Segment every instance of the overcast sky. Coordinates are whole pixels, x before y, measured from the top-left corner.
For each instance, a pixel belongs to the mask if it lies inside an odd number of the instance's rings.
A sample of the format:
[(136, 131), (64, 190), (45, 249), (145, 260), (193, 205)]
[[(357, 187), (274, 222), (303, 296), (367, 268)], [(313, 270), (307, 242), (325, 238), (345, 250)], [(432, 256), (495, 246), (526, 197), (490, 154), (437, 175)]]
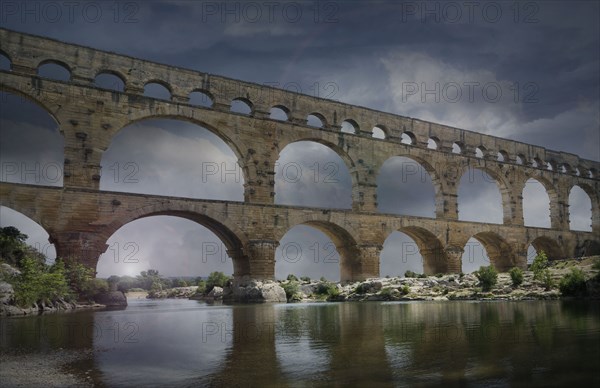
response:
[[(0, 26), (151, 60), (301, 92), (575, 153), (585, 158), (600, 160), (600, 102), (599, 3), (594, 1), (470, 2), (348, 1), (251, 2), (173, 1), (84, 2), (36, 2), (3, 1), (0, 10)], [(232, 200), (243, 200), (243, 177), (202, 174), (197, 166), (237, 167), (235, 155), (217, 136), (198, 126), (172, 120), (148, 120), (123, 129), (103, 156), (101, 189)], [(131, 222), (112, 236), (98, 266), (99, 276), (136, 273), (152, 267), (167, 275), (204, 275), (215, 269), (232, 273), (231, 260), (227, 258), (217, 237), (198, 224), (172, 217), (154, 217)], [(62, 168), (62, 140), (52, 119), (38, 107), (3, 92), (0, 103), (2, 181), (63, 185), (57, 169)], [(282, 151), (276, 172), (276, 203), (341, 208), (351, 207), (351, 178), (342, 160), (325, 146), (304, 142), (291, 145)], [(395, 158), (385, 162), (378, 178), (380, 211), (432, 217), (434, 213), (433, 187), (427, 174), (409, 159)], [(322, 232), (300, 225), (285, 234), (277, 254), (277, 277), (284, 277), (289, 273), (339, 280), (339, 256)], [(483, 173), (462, 179), (459, 194), (460, 219), (503, 222), (498, 187)], [(382, 275), (398, 275), (409, 269), (422, 272), (422, 263), (409, 238), (397, 232), (389, 237), (382, 254)], [(549, 226), (548, 200), (542, 186), (531, 180), (524, 191), (526, 225)], [(1, 208), (0, 225), (16, 225), (31, 236), (31, 243), (46, 244), (43, 231), (9, 209)], [(575, 189), (571, 198), (572, 222), (577, 229), (590, 229), (589, 199)], [(485, 263), (480, 246), (470, 242), (466, 250), (463, 269), (467, 272)], [(39, 162), (43, 173), (24, 179), (9, 168)], [(47, 69), (47, 76), (58, 76), (56, 69)]]

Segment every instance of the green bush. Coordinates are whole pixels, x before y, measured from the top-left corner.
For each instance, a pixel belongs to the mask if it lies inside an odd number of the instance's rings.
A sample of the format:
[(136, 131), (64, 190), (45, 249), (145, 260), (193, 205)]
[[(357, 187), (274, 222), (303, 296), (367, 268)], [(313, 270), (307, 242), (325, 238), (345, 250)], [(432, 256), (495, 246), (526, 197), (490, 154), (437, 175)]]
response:
[(404, 275), (405, 278), (417, 278), (418, 276), (418, 274), (410, 270), (407, 270)]
[(438, 273), (434, 275), (436, 276), (435, 277), (439, 278), (443, 277), (443, 274), (442, 273)]
[(483, 291), (489, 291), (497, 282), (497, 273), (496, 269), (492, 266), (481, 266), (479, 270), (475, 272), (475, 274), (479, 281)]
[(524, 278), (523, 271), (519, 268), (517, 267), (513, 267), (509, 272), (512, 282), (513, 286), (517, 287), (521, 284), (522, 284)]
[(355, 288), (354, 292), (357, 294), (365, 294), (367, 291), (367, 286), (361, 283)]
[(536, 256), (531, 264), (530, 269), (534, 274), (534, 280), (542, 280), (544, 275), (544, 271), (548, 266), (548, 260), (546, 255), (544, 251), (540, 251)]
[(309, 283), (311, 282), (311, 278), (307, 276), (304, 276), (300, 278), (301, 281)]
[(390, 297), (392, 294), (393, 289), (390, 287), (384, 287), (380, 292), (381, 295), (384, 296)]
[(546, 269), (541, 271), (540, 280), (544, 286), (546, 290), (549, 290), (554, 287), (555, 283), (553, 279), (549, 270), (547, 269)]
[(335, 296), (339, 295), (339, 291), (336, 285), (332, 283), (328, 282), (322, 282), (317, 285), (317, 288), (316, 293), (319, 295), (324, 295)]
[(67, 297), (71, 294), (64, 271), (64, 266), (61, 261), (57, 261), (54, 265), (50, 266), (41, 263), (36, 259), (27, 257), (23, 257), (20, 262), (21, 266), (21, 274), (15, 277), (14, 281), (15, 299), (17, 304), (23, 307), (30, 306), (34, 303), (39, 302), (48, 302)]
[(230, 279), (230, 277), (229, 277), (222, 272), (218, 272), (216, 271), (210, 274), (206, 282), (206, 291), (207, 293), (211, 291), (215, 286), (221, 287), (225, 287)]
[(197, 285), (198, 287), (196, 293), (199, 294), (206, 294), (207, 284), (205, 280), (199, 280)]
[(592, 265), (592, 269), (597, 270), (599, 270), (600, 272), (600, 259), (595, 259)]
[(297, 281), (299, 280), (296, 276), (292, 274), (288, 274), (287, 276), (287, 280), (290, 281)]
[(576, 268), (572, 268), (570, 273), (567, 274), (560, 280), (559, 287), (562, 295), (567, 296), (574, 296), (581, 297), (587, 295), (587, 287), (584, 274), (580, 269)]
[(423, 273), (424, 274), (420, 274), (416, 277), (421, 278), (427, 278), (427, 275)]
[(281, 285), (285, 292), (287, 300), (290, 301), (294, 298), (299, 291), (298, 282), (296, 281), (291, 281), (289, 282)]
[(403, 285), (401, 289), (400, 290), (400, 291), (402, 295), (406, 295), (410, 293), (410, 287), (407, 285)]

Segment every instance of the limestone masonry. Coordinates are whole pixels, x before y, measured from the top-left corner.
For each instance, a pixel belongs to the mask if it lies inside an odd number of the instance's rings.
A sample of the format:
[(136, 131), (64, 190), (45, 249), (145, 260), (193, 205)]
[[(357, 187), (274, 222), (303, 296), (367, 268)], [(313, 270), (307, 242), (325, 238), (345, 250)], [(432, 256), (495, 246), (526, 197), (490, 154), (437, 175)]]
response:
[[(239, 283), (251, 279), (272, 279), (275, 271), (275, 250), (284, 234), (297, 224), (311, 225), (325, 232), (336, 245), (341, 258), (341, 280), (346, 281), (379, 276), (379, 254), (386, 238), (394, 231), (402, 231), (415, 240), (424, 259), (425, 273), (460, 272), (463, 249), (468, 239), (474, 236), (484, 245), (494, 266), (503, 271), (513, 266), (525, 267), (528, 244), (543, 250), (553, 259), (597, 253), (600, 245), (600, 163), (580, 158), (576, 155), (365, 108), (171, 66), (7, 30), (0, 28), (0, 53), (11, 60), (11, 71), (0, 71), (0, 89), (26, 98), (42, 106), (56, 121), (64, 138), (64, 187), (50, 187), (0, 182), (0, 204), (25, 214), (46, 229), (59, 257), (76, 257), (94, 269), (110, 235), (131, 220), (154, 215), (176, 215), (201, 223), (221, 238), (233, 260), (235, 278)], [(119, 130), (134, 122), (149, 118), (175, 118), (198, 124), (220, 136), (236, 154), (244, 176), (245, 187), (244, 202), (193, 199), (100, 191), (100, 164), (103, 153)], [(302, 140), (316, 141), (332, 149), (344, 160), (351, 174), (353, 207), (350, 211), (274, 205), (274, 165), (285, 145)], [(405, 156), (421, 164), (432, 177), (436, 198), (436, 218), (428, 218), (377, 213), (376, 178), (382, 164), (392, 156)], [(468, 168), (482, 169), (497, 181), (503, 201), (503, 224), (458, 221), (457, 194), (459, 179)], [(551, 228), (524, 227), (522, 193), (528, 178), (534, 178), (544, 185), (551, 202)], [(592, 198), (592, 232), (569, 231), (568, 193), (577, 184)], [(65, 82), (39, 77), (37, 69), (46, 62), (60, 64), (70, 71), (70, 80)], [(94, 79), (100, 72), (116, 75), (126, 84), (123, 93), (95, 87)], [(144, 86), (150, 82), (163, 84), (171, 93), (170, 102), (143, 96)], [(188, 97), (192, 91), (202, 91), (213, 101), (209, 108), (191, 105)], [(249, 115), (229, 112), (232, 100), (242, 100), (252, 108)], [(272, 120), (268, 115), (273, 106), (287, 112), (288, 121)], [(349, 119), (358, 130), (353, 134), (340, 132), (341, 123)], [(320, 129), (307, 125), (307, 115), (317, 116), (324, 123)], [(385, 132), (385, 139), (373, 139), (371, 129), (377, 126)], [(412, 144), (404, 144), (399, 141), (404, 133), (410, 137)], [(436, 141), (437, 149), (427, 149), (428, 139)], [(461, 147), (461, 154), (451, 152), (454, 142)], [(476, 157), (475, 148), (483, 152), (483, 157)]]

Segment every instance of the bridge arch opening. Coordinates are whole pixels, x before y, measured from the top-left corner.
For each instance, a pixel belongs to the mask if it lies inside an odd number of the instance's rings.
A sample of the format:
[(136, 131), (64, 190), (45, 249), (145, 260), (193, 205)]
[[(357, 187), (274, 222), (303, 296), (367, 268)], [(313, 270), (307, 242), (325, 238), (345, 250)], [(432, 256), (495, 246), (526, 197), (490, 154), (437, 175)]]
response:
[(459, 142), (454, 142), (452, 146), (452, 153), (458, 154), (462, 154), (463, 153), (464, 145), (463, 143)]
[(239, 153), (223, 135), (202, 123), (170, 118), (146, 118), (127, 125), (114, 136), (107, 150), (103, 153), (101, 161), (102, 172), (100, 183), (101, 190), (208, 199), (243, 201), (244, 193), (245, 172), (238, 163)]
[(71, 71), (68, 65), (60, 61), (52, 60), (47, 60), (42, 62), (38, 65), (37, 72), (38, 76), (53, 80), (69, 82), (71, 78)]
[(237, 113), (245, 115), (252, 115), (253, 105), (249, 99), (243, 98), (239, 97), (241, 98), (236, 98), (232, 100), (230, 107), (230, 112)]
[[(11, 226), (16, 228), (22, 233), (27, 235), (26, 244), (32, 247), (46, 257), (46, 262), (49, 264), (53, 262), (56, 258), (56, 250), (54, 244), (50, 243), (51, 237), (46, 229), (33, 219), (23, 213), (6, 206), (0, 206), (0, 228), (10, 227)], [(3, 259), (8, 262), (8, 257)]]
[(503, 220), (509, 216), (507, 206), (509, 206), (508, 191), (505, 187), (499, 187), (500, 183), (490, 175), (490, 171), (478, 168), (473, 168), (469, 167), (462, 176), (459, 183), (458, 196), (459, 220), (468, 221), (503, 224)]
[(0, 70), (10, 71), (12, 68), (12, 63), (9, 56), (2, 51), (0, 49)]
[(487, 153), (487, 149), (486, 148), (482, 146), (478, 146), (475, 151), (475, 157), (479, 158), (483, 158), (485, 157)]
[(385, 139), (387, 136), (387, 131), (385, 127), (380, 125), (373, 127), (372, 132), (372, 137), (378, 139)]
[(159, 274), (168, 277), (189, 277), (194, 279), (198, 277), (206, 278), (212, 271), (222, 272), (228, 276), (234, 275), (241, 276), (247, 272), (247, 259), (241, 255), (242, 243), (233, 232), (217, 221), (203, 215), (177, 211), (166, 211), (162, 213), (148, 214), (113, 228), (112, 233), (106, 240), (107, 249), (99, 258), (96, 268), (98, 277), (106, 278), (112, 275), (134, 277), (144, 271), (151, 269), (158, 270)]
[(325, 117), (318, 113), (312, 113), (307, 116), (307, 125), (313, 127), (319, 128), (323, 128), (326, 122)]
[(347, 133), (356, 134), (358, 133), (360, 129), (358, 123), (355, 121), (351, 119), (347, 119), (342, 122), (341, 128), (341, 132)]
[(584, 185), (576, 185), (571, 188), (568, 199), (569, 207), (569, 215), (570, 229), (578, 231), (592, 231), (592, 215), (593, 211), (591, 198), (596, 195), (591, 187)]
[(509, 162), (510, 160), (509, 154), (505, 151), (503, 150), (499, 150), (497, 156), (497, 161), (502, 162)]
[(153, 80), (146, 83), (144, 87), (144, 91), (143, 95), (151, 98), (169, 101), (171, 100), (171, 91), (168, 85), (162, 81)]
[(519, 165), (524, 165), (526, 159), (522, 154), (518, 154), (515, 159), (515, 163)]
[(513, 251), (509, 244), (504, 239), (494, 232), (481, 232), (472, 236), (465, 245), (462, 260), (462, 269), (464, 273), (469, 273), (479, 269), (480, 266), (487, 266), (492, 265), (499, 272), (507, 272), (514, 266), (515, 260)]
[(275, 105), (277, 106), (273, 106), (270, 110), (270, 119), (281, 121), (288, 121), (289, 119), (289, 114), (290, 112), (288, 108), (282, 105)]
[(410, 132), (403, 132), (401, 136), (401, 143), (409, 145), (415, 145), (416, 143), (416, 139), (415, 135)]
[(435, 194), (440, 191), (440, 184), (434, 169), (426, 162), (402, 156), (395, 156), (386, 160), (381, 167), (377, 177), (377, 185), (378, 211), (384, 213), (428, 217), (435, 218)]
[(524, 225), (527, 226), (547, 228), (551, 228), (550, 207), (550, 198), (544, 185), (539, 181), (533, 178), (529, 178), (526, 182), (522, 192)]
[(428, 139), (427, 148), (430, 149), (437, 150), (439, 147), (439, 139), (435, 138), (436, 137), (432, 137)]
[(560, 245), (553, 239), (545, 236), (541, 236), (534, 239), (530, 242), (528, 246), (527, 257), (527, 264), (531, 264), (538, 253), (543, 251), (546, 255), (549, 260), (564, 259), (565, 255)]
[(99, 87), (104, 89), (113, 90), (119, 92), (124, 92), (125, 88), (125, 79), (119, 74), (113, 71), (103, 70), (97, 74), (94, 80), (94, 84)]
[(348, 209), (352, 207), (352, 192), (353, 178), (349, 173), (350, 160), (343, 160), (340, 154), (346, 156), (331, 144), (318, 142), (317, 140), (302, 140), (286, 145), (280, 153), (279, 158), (275, 164), (275, 204), (318, 207), (325, 208)]
[(42, 105), (27, 95), (18, 95), (10, 91), (0, 91), (0, 99), (2, 106), (2, 113), (0, 117), (0, 156), (1, 174), (0, 181), (6, 182), (37, 185), (62, 187), (64, 174), (64, 137), (61, 135), (59, 125), (54, 116)]
[(293, 226), (281, 237), (279, 246), (276, 251), (275, 274), (277, 279), (285, 279), (290, 274), (300, 277), (305, 276), (315, 279), (324, 278), (331, 281), (348, 281), (359, 271), (358, 254), (355, 240), (350, 233), (334, 223), (323, 221), (307, 221)]
[(435, 235), (425, 229), (418, 227), (405, 227), (391, 233), (385, 240), (380, 256), (380, 276), (404, 276), (406, 271), (412, 271), (416, 273), (423, 273), (429, 275), (447, 272), (448, 259), (441, 243)]
[(193, 91), (188, 95), (189, 101), (191, 105), (199, 106), (209, 108), (211, 108), (214, 102), (214, 98), (206, 91), (198, 89)]

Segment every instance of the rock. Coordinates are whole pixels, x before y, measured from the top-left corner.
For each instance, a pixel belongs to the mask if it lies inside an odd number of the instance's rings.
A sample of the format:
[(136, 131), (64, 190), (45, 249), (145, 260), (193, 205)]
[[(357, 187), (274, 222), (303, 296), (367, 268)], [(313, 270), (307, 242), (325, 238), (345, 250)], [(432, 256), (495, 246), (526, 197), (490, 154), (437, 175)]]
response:
[(2, 263), (1, 265), (0, 263), (0, 273), (4, 274), (10, 277), (17, 276), (21, 274), (21, 272), (17, 269), (13, 267), (6, 263)]
[(208, 293), (208, 295), (206, 296), (216, 299), (221, 299), (223, 296), (224, 292), (223, 288), (216, 286)]
[(127, 299), (123, 292), (119, 291), (111, 291), (99, 294), (94, 297), (95, 302), (108, 306), (108, 307), (127, 306)]
[(299, 292), (303, 294), (305, 296), (309, 296), (315, 293), (316, 289), (316, 285), (314, 284), (301, 284), (299, 288)]
[(14, 296), (14, 290), (12, 285), (6, 282), (2, 281), (0, 281), (0, 303), (4, 304), (8, 304), (13, 300)]
[(249, 283), (242, 285), (233, 288), (233, 300), (239, 302), (251, 303), (272, 302), (286, 302), (287, 300), (284, 289), (277, 283), (273, 282), (249, 282)]

